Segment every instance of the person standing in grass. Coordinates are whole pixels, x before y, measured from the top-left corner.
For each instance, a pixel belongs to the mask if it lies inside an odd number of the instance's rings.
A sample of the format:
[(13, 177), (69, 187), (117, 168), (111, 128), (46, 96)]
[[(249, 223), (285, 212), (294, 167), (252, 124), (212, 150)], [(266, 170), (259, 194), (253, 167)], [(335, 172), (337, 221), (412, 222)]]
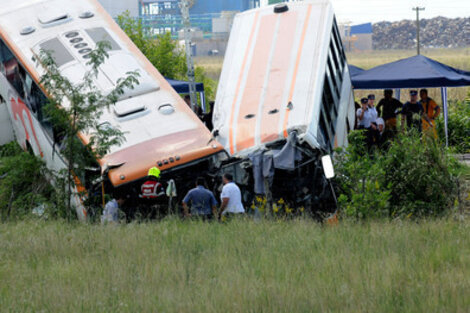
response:
[(221, 197), (220, 217), (230, 218), (234, 216), (242, 216), (245, 212), (241, 199), (241, 193), (240, 189), (233, 181), (233, 177), (230, 173), (225, 173), (222, 177), (223, 183), (224, 185), (222, 190)]
[[(212, 192), (205, 188), (205, 178), (199, 177), (196, 181), (196, 187), (190, 190), (187, 194), (183, 200), (183, 204), (184, 214), (185, 217), (191, 217), (191, 216), (205, 220), (212, 220), (217, 214), (217, 202)], [(191, 206), (191, 213), (188, 206), (189, 202)]]
[(410, 90), (410, 101), (406, 102), (403, 107), (402, 112), (402, 120), (401, 125), (403, 131), (405, 123), (408, 129), (415, 128), (419, 132), (421, 132), (422, 121), (422, 116), (424, 112), (422, 105), (418, 101), (418, 94), (417, 90)]
[(358, 119), (358, 125), (359, 125), (358, 129), (365, 129), (366, 143), (369, 149), (374, 145), (378, 136), (377, 126), (376, 122), (377, 118), (377, 112), (374, 106), (375, 95), (369, 95), (370, 97), (361, 99), (361, 108), (357, 110), (356, 115)]
[(371, 121), (370, 112), (368, 108), (368, 99), (366, 98), (362, 98), (361, 101), (361, 108), (357, 109), (356, 113), (358, 129), (369, 129), (370, 127)]
[(396, 116), (397, 118), (397, 111), (401, 109), (403, 105), (400, 101), (393, 97), (393, 92), (390, 88), (384, 91), (384, 98), (380, 100), (380, 101), (377, 107), (378, 115), (383, 118), (385, 122), (385, 126), (388, 131), (395, 132), (397, 123)]
[(424, 113), (422, 121), (422, 125), (423, 133), (437, 140), (437, 134), (435, 120), (440, 114), (440, 108), (437, 104), (432, 98), (428, 97), (428, 93), (427, 89), (420, 89), (420, 96), (421, 100), (420, 103), (424, 110)]
[(105, 207), (102, 214), (101, 221), (102, 224), (113, 223), (117, 223), (119, 220), (119, 209), (125, 202), (126, 198), (122, 195), (119, 195), (114, 198), (106, 203)]
[[(378, 113), (375, 107), (375, 95), (373, 94), (369, 94), (368, 97), (368, 107), (370, 112), (371, 118), (371, 123), (374, 124), (376, 123), (376, 119), (378, 118)], [(375, 129), (377, 128), (375, 124), (371, 126)]]

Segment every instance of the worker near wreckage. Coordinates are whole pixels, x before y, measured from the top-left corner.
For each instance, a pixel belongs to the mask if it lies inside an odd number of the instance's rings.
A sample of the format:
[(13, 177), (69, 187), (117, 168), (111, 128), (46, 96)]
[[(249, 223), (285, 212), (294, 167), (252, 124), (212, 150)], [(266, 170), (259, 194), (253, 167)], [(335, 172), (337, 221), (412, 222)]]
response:
[(437, 104), (432, 98), (428, 97), (428, 93), (427, 89), (420, 89), (420, 99), (421, 97), (420, 103), (424, 110), (422, 121), (422, 126), (423, 134), (427, 135), (432, 138), (437, 139), (437, 134), (435, 120), (440, 114), (440, 108)]
[(395, 132), (397, 124), (397, 112), (402, 109), (403, 105), (399, 100), (393, 97), (393, 92), (390, 88), (384, 91), (384, 98), (380, 100), (380, 101), (377, 107), (378, 115), (383, 118), (387, 130)]
[(401, 112), (402, 116), (402, 120), (401, 124), (402, 132), (406, 125), (408, 129), (415, 128), (420, 134), (422, 130), (422, 122), (424, 111), (422, 105), (418, 101), (418, 90), (410, 90), (410, 100), (405, 103)]
[(140, 198), (145, 199), (156, 199), (164, 195), (165, 193), (163, 186), (159, 181), (160, 175), (160, 171), (157, 167), (153, 167), (149, 169), (147, 181), (141, 186), (141, 191)]

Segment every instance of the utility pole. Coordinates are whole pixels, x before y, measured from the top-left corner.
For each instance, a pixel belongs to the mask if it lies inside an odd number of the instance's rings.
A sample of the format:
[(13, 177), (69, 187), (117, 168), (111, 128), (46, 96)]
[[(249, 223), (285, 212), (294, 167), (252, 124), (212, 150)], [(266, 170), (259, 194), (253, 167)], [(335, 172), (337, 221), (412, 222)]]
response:
[(424, 7), (420, 7), (418, 6), (414, 8), (411, 10), (416, 11), (416, 16), (417, 34), (417, 54), (420, 55), (420, 28), (419, 13), (420, 11), (424, 11), (425, 9)]
[(194, 65), (192, 57), (191, 28), (190, 21), (189, 8), (193, 5), (193, 0), (182, 0), (180, 4), (180, 8), (182, 16), (184, 28), (184, 34), (186, 53), (187, 68), (188, 68), (187, 74), (189, 83), (189, 91), (190, 95), (191, 109), (196, 112), (197, 101), (195, 81), (195, 76)]

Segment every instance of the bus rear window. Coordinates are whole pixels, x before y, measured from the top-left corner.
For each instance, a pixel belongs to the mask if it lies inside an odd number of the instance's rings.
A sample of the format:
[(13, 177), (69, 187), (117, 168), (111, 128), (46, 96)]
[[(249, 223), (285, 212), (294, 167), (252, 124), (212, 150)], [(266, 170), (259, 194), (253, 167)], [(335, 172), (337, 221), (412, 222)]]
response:
[(74, 60), (74, 58), (65, 47), (57, 38), (53, 38), (41, 44), (40, 45), (40, 49), (41, 49), (52, 54), (51, 55), (56, 63), (57, 66), (59, 67), (65, 64)]

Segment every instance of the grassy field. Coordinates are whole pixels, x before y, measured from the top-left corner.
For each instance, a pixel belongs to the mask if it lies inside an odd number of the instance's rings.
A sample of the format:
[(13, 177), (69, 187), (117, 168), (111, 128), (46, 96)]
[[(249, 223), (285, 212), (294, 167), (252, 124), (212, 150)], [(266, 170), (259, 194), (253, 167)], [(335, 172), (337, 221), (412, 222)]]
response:
[(344, 223), (334, 227), (323, 227), (310, 221), (272, 222), (236, 222), (225, 225), (168, 220), (161, 223), (112, 226), (73, 225), (56, 222), (29, 222), (0, 224), (0, 312), (469, 312), (470, 303), (470, 223), (441, 220), (416, 223), (408, 222), (357, 224)]
[[(386, 63), (416, 55), (416, 50), (392, 50), (360, 52), (352, 52), (347, 54), (348, 62), (361, 68), (368, 69)], [(465, 48), (461, 49), (423, 49), (421, 53), (426, 56), (448, 65), (468, 71), (470, 71), (470, 48)], [(216, 57), (199, 57), (195, 60), (198, 65), (204, 67), (209, 76), (213, 79), (218, 80), (222, 69), (223, 57), (218, 56)], [(449, 99), (463, 100), (468, 94), (470, 88), (449, 88)], [(429, 91), (432, 98), (440, 100), (440, 90), (434, 89)], [(359, 98), (371, 91), (356, 91), (356, 98)], [(405, 101), (405, 94), (403, 94), (402, 101)]]

